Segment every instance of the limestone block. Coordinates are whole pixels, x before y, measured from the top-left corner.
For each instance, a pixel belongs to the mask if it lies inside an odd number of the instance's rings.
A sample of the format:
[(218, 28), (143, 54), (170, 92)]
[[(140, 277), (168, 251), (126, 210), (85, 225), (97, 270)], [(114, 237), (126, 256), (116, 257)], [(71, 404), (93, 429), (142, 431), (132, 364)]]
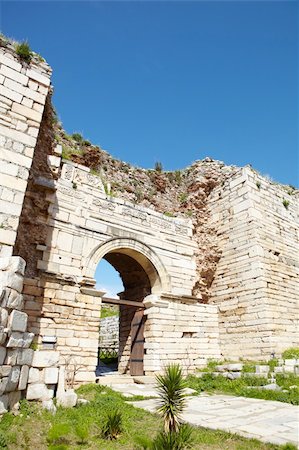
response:
[(76, 406), (77, 400), (77, 395), (73, 390), (69, 390), (56, 397), (58, 398), (57, 399), (57, 405), (60, 406), (67, 408)]
[(7, 365), (16, 365), (17, 363), (17, 358), (19, 350), (17, 349), (8, 349), (7, 352), (4, 363)]
[(17, 82), (26, 86), (28, 82), (28, 76), (24, 75), (13, 69), (4, 65), (2, 65), (0, 71), (4, 76), (13, 80)]
[(16, 102), (13, 102), (12, 107), (12, 112), (14, 112), (21, 115), (22, 116), (26, 117), (27, 119), (31, 119), (39, 123), (41, 120), (42, 115), (41, 112), (37, 111), (20, 104)]
[(4, 362), (6, 355), (6, 348), (5, 348), (1, 346), (0, 347), (0, 364), (1, 366)]
[(47, 367), (44, 372), (44, 382), (47, 384), (57, 384), (58, 382), (58, 377), (59, 369), (57, 368), (51, 367)]
[(47, 162), (49, 166), (57, 167), (61, 166), (60, 165), (61, 158), (57, 156), (53, 155), (48, 155), (47, 158)]
[(48, 400), (44, 400), (42, 403), (42, 407), (47, 410), (53, 414), (55, 414), (57, 410), (56, 405), (55, 407), (54, 403), (52, 399)]
[(8, 408), (11, 410), (18, 410), (19, 408), (19, 402), (21, 398), (21, 393), (20, 391), (16, 391), (14, 392), (10, 392), (8, 395)]
[(27, 69), (26, 74), (30, 79), (35, 81), (47, 87), (50, 85), (50, 79), (44, 75), (43, 75), (36, 71), (32, 69)]
[(6, 388), (6, 392), (10, 392), (16, 390), (16, 389), (18, 385), (20, 374), (20, 367), (18, 366), (14, 366), (11, 370), (9, 375), (7, 384)]
[(242, 363), (236, 363), (234, 364), (227, 364), (226, 366), (227, 370), (231, 372), (235, 372), (242, 371), (243, 365)]
[(18, 72), (20, 72), (22, 67), (20, 63), (15, 61), (14, 59), (8, 57), (2, 53), (0, 53), (0, 63), (4, 64), (4, 65), (13, 69)]
[(17, 364), (22, 365), (26, 365), (31, 366), (33, 358), (34, 352), (34, 350), (29, 348), (25, 348), (27, 349), (21, 349), (18, 354), (17, 359)]
[(5, 342), (7, 337), (8, 329), (1, 326), (0, 329), (0, 345), (4, 344)]
[(54, 396), (54, 392), (52, 389), (48, 389), (46, 385), (42, 383), (38, 383), (36, 384), (29, 384), (27, 389), (26, 398), (28, 400), (42, 400), (42, 401), (46, 400), (50, 400)]
[(16, 331), (25, 332), (27, 327), (27, 321), (28, 317), (26, 313), (15, 310), (13, 310), (9, 317), (8, 324), (8, 329), (9, 327), (12, 331)]
[(0, 325), (4, 327), (6, 327), (8, 318), (8, 313), (6, 309), (0, 307)]
[(259, 374), (268, 374), (269, 370), (269, 366), (267, 365), (256, 365), (256, 373)]
[(59, 359), (59, 352), (50, 350), (44, 350), (39, 351), (35, 351), (32, 363), (32, 367), (43, 368), (54, 366), (58, 363)]
[(7, 345), (8, 349), (9, 347), (16, 348), (28, 348), (31, 344), (35, 334), (26, 332), (25, 333), (17, 332), (12, 332), (9, 338)]
[(11, 369), (11, 366), (9, 365), (3, 365), (1, 366), (0, 367), (0, 378), (4, 377), (8, 377), (10, 373)]
[(22, 98), (22, 96), (21, 94), (2, 85), (1, 86), (1, 96), (3, 96), (11, 100), (16, 102), (20, 102)]
[(29, 383), (38, 383), (40, 380), (42, 371), (36, 368), (30, 367), (29, 371), (28, 382)]
[(1, 272), (0, 273), (0, 285), (7, 286), (7, 287), (15, 290), (21, 293), (23, 288), (23, 278), (21, 275), (7, 271), (3, 271)]
[(19, 379), (18, 390), (22, 390), (26, 389), (28, 380), (29, 370), (29, 366), (25, 365), (23, 365), (21, 369), (20, 377)]
[(8, 396), (7, 394), (5, 395), (0, 395), (0, 414), (3, 414), (7, 412), (8, 410)]
[(5, 290), (5, 294), (2, 300), (2, 306), (5, 306), (6, 308), (13, 309), (17, 309), (19, 310), (23, 308), (23, 297), (20, 293), (13, 289), (6, 288)]
[[(13, 140), (13, 141), (20, 142), (30, 147), (35, 147), (36, 140), (37, 139), (24, 133), (13, 129), (11, 129), (6, 126), (0, 125), (0, 135), (2, 135)], [(17, 182), (16, 178), (15, 180), (11, 180), (11, 183), (9, 187), (14, 188), (13, 181), (15, 181), (15, 187), (17, 190), (21, 190), (16, 188)], [(26, 187), (26, 183), (23, 183), (24, 189), (23, 187), (22, 191), (25, 191)], [(4, 178), (2, 175), (1, 183), (3, 186), (3, 182)]]
[(6, 390), (8, 382), (8, 377), (3, 377), (2, 379), (1, 377), (0, 384), (0, 395), (2, 395), (5, 391), (6, 393)]

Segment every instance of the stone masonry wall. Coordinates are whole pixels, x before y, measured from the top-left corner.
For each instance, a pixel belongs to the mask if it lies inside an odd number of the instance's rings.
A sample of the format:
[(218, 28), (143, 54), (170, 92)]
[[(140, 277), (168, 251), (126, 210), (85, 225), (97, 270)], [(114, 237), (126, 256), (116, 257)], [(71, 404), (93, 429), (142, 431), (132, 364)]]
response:
[(34, 61), (29, 65), (17, 59), (12, 47), (4, 48), (0, 47), (0, 157), (1, 161), (0, 170), (0, 256), (11, 256), (15, 242), (16, 236), (30, 169), (47, 94), (49, 90), (51, 72), (48, 64)]
[(13, 408), (25, 393), (27, 385), (29, 371), (34, 353), (30, 347), (34, 334), (27, 331), (27, 314), (22, 311), (24, 303), (22, 294), (24, 273), (26, 262), (17, 255), (12, 257), (29, 174), (43, 113), (45, 102), (49, 91), (51, 70), (47, 64), (40, 61), (33, 55), (32, 61), (28, 64), (17, 58), (13, 45), (7, 42), (6, 47), (0, 47), (0, 202), (0, 315), (1, 319), (0, 330), (0, 413)]
[(208, 359), (220, 359), (218, 312), (217, 314), (217, 305), (200, 304), (193, 301), (187, 302), (183, 298), (166, 297), (161, 298), (151, 295), (144, 300), (144, 304), (148, 307), (145, 311), (146, 318), (145, 327), (145, 342), (144, 369), (146, 375), (155, 372), (162, 372), (165, 366), (170, 363), (179, 363), (182, 367), (185, 373), (193, 373), (198, 367), (202, 367), (207, 363)]
[[(259, 176), (249, 168), (244, 168), (221, 189), (217, 189), (210, 200), (211, 220), (217, 230), (218, 245), (222, 252), (211, 289), (211, 302), (219, 306), (220, 342), (222, 356), (236, 359), (240, 357), (256, 359), (269, 359), (272, 353), (280, 354), (283, 349), (298, 344), (297, 322), (298, 318), (298, 265), (298, 198), (289, 194), (282, 187), (272, 184), (264, 178)], [(283, 204), (283, 198), (289, 201), (288, 209)]]
[(27, 322), (28, 318), (27, 314), (22, 311), (23, 307), (23, 298), (22, 294), (23, 284), (23, 277), (25, 266), (25, 261), (18, 257), (3, 257), (0, 260), (0, 322), (0, 414), (14, 407), (19, 401), (27, 386), (28, 375), (33, 356), (33, 350), (29, 348), (33, 339), (33, 333), (27, 333)]
[(48, 348), (48, 342), (53, 343), (52, 348), (60, 353), (59, 365), (64, 365), (71, 357), (77, 368), (76, 383), (85, 382), (91, 382), (95, 380), (95, 369), (97, 365), (97, 357), (99, 338), (101, 299), (90, 295), (86, 295), (81, 292), (80, 286), (63, 280), (42, 277), (38, 279), (24, 279), (24, 292), (25, 310), (29, 315), (28, 329), (35, 334), (35, 339), (38, 349)]

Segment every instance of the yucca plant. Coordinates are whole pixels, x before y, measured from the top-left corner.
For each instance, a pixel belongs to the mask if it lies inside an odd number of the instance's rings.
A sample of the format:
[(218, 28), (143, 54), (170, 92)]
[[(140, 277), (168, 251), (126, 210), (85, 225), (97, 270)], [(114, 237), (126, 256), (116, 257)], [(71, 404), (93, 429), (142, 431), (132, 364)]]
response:
[(162, 415), (164, 422), (164, 429), (165, 433), (176, 432), (179, 430), (179, 426), (181, 422), (181, 414), (186, 405), (186, 396), (184, 393), (184, 389), (186, 386), (183, 376), (181, 367), (177, 364), (170, 364), (165, 369), (164, 374), (156, 376), (157, 387), (160, 397), (158, 412)]
[(107, 418), (102, 431), (102, 434), (104, 438), (110, 440), (114, 440), (118, 438), (122, 431), (122, 414), (116, 410), (108, 414)]
[(151, 450), (183, 450), (187, 449), (192, 448), (193, 438), (192, 434), (193, 432), (192, 427), (188, 424), (181, 424), (178, 429), (178, 431), (174, 431), (166, 433), (167, 432), (160, 432), (152, 443)]

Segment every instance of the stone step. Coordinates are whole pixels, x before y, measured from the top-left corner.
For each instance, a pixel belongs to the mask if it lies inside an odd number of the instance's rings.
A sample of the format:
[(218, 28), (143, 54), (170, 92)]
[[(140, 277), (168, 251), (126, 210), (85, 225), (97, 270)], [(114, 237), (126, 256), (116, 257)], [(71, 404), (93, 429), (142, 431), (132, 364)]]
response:
[(129, 375), (121, 375), (117, 374), (119, 375), (108, 375), (100, 376), (96, 378), (96, 383), (99, 384), (112, 387), (116, 384), (134, 384), (134, 378)]
[(133, 379), (136, 384), (154, 384), (155, 386), (156, 382), (156, 378), (153, 376), (133, 376)]

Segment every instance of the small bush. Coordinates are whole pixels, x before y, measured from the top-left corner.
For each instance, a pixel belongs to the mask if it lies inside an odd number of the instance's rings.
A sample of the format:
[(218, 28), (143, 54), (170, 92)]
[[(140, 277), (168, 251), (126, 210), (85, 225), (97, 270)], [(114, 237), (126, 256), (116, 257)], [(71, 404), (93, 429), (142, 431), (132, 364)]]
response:
[(186, 202), (188, 197), (188, 194), (186, 193), (182, 193), (181, 195), (180, 193), (179, 200), (181, 204), (182, 202), (182, 204)]
[(81, 144), (85, 141), (84, 140), (83, 136), (79, 133), (73, 133), (71, 136), (77, 143)]
[(261, 184), (258, 180), (256, 183), (257, 188), (260, 189), (261, 185)]
[(87, 443), (89, 432), (88, 426), (84, 424), (78, 424), (75, 428), (75, 433), (79, 440), (79, 443), (82, 445)]
[(53, 425), (51, 429), (48, 431), (47, 438), (47, 442), (50, 444), (55, 445), (66, 444), (68, 441), (66, 437), (69, 432), (70, 432), (70, 428), (69, 424), (65, 423), (58, 423)]
[(283, 199), (282, 203), (285, 208), (288, 209), (290, 202), (288, 200), (284, 199)]
[(161, 172), (160, 173), (163, 171), (163, 167), (161, 162), (157, 161), (155, 164), (154, 170), (157, 172)]
[(32, 58), (32, 53), (29, 45), (25, 40), (23, 43), (17, 44), (15, 49), (17, 54), (20, 58), (22, 60), (28, 63), (30, 63), (30, 62)]
[(154, 440), (152, 446), (152, 450), (182, 450), (192, 448), (193, 439), (192, 435), (193, 431), (192, 427), (188, 424), (181, 424), (177, 432), (160, 432)]
[(286, 349), (282, 354), (282, 358), (285, 359), (299, 359), (299, 348), (297, 347), (293, 347)]
[(115, 440), (118, 438), (122, 431), (122, 414), (118, 411), (117, 410), (108, 414), (107, 418), (102, 431), (102, 434), (105, 439), (111, 440)]

